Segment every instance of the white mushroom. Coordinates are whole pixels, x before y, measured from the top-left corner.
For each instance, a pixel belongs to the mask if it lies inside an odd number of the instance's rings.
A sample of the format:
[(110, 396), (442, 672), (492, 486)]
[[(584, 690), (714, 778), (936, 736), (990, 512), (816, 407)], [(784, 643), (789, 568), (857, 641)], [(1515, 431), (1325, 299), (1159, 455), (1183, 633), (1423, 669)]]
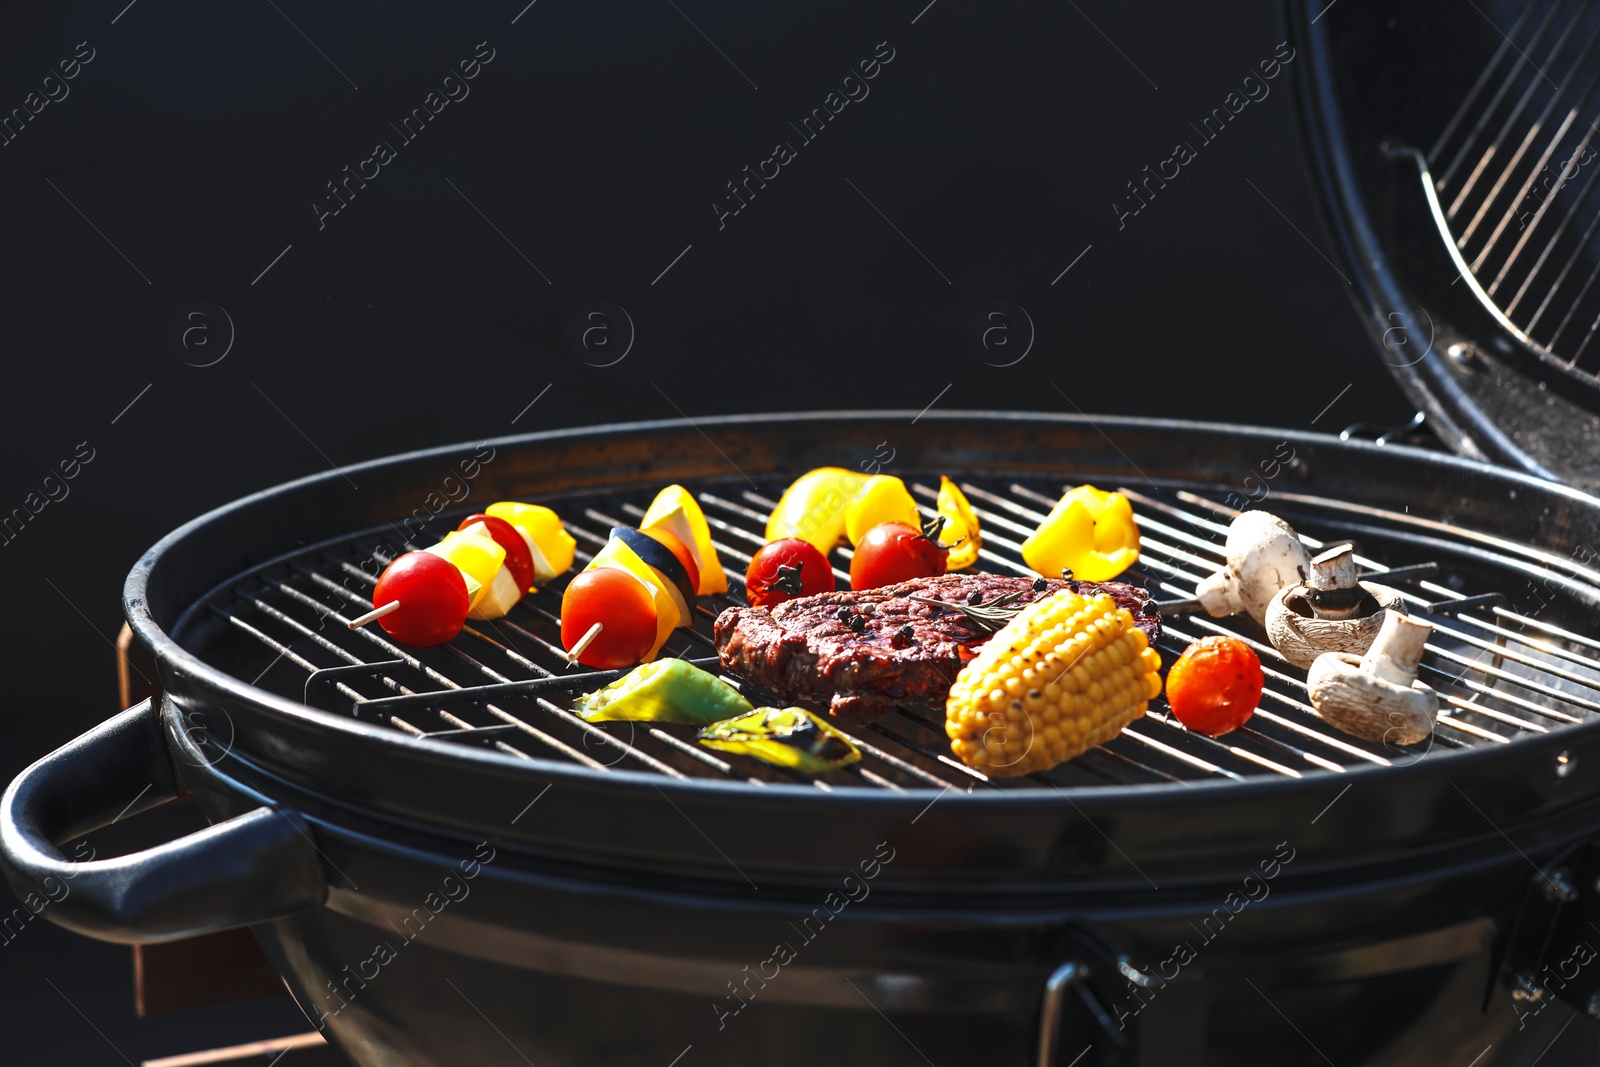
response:
[(1357, 581), (1353, 547), (1345, 544), (1326, 551), (1310, 560), (1310, 573), (1305, 581), (1282, 589), (1268, 605), (1264, 624), (1271, 643), (1285, 659), (1299, 668), (1308, 668), (1319, 654), (1331, 651), (1365, 654), (1382, 626), (1384, 609), (1402, 611), (1404, 602), (1399, 590), (1375, 583)]
[(1312, 663), (1306, 680), (1311, 703), (1325, 721), (1345, 732), (1368, 741), (1410, 745), (1430, 737), (1439, 705), (1436, 692), (1417, 679), (1417, 668), (1433, 624), (1386, 609), (1381, 627), (1368, 652), (1362, 658), (1345, 652), (1325, 652)]
[(1293, 529), (1280, 518), (1264, 511), (1247, 511), (1239, 514), (1231, 523), (1225, 544), (1227, 565), (1197, 585), (1196, 598), (1209, 615), (1220, 617), (1246, 611), (1258, 622), (1263, 622), (1268, 604), (1280, 590), (1303, 580), (1309, 569), (1309, 555)]

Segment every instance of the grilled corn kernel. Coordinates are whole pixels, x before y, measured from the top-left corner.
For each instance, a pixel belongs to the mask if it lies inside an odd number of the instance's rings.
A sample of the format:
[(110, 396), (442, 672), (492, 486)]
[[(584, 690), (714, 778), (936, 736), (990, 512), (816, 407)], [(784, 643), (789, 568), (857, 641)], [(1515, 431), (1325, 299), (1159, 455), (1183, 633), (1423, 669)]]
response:
[(1149, 700), (1161, 692), (1160, 659), (1126, 610), (1118, 608), (1111, 596), (1086, 597), (1065, 590), (1027, 606), (992, 638), (958, 676), (947, 700), (946, 731), (955, 754), (967, 764), (992, 776), (1017, 776), (1046, 770), (1114, 737), (1132, 720), (1144, 714)]

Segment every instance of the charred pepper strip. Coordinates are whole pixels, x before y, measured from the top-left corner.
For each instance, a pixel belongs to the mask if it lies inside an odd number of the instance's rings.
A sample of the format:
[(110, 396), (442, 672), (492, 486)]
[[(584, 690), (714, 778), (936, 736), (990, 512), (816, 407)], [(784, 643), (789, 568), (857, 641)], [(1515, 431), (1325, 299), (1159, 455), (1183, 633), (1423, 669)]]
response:
[(753, 709), (752, 704), (727, 682), (683, 660), (670, 658), (644, 664), (610, 685), (574, 700), (573, 709), (589, 722), (621, 720), (669, 722), (704, 725), (748, 713)]
[(860, 751), (848, 737), (812, 712), (801, 708), (763, 708), (708, 726), (696, 735), (699, 742), (709, 748), (753, 757), (774, 765), (811, 773), (819, 773), (849, 765), (862, 759)]

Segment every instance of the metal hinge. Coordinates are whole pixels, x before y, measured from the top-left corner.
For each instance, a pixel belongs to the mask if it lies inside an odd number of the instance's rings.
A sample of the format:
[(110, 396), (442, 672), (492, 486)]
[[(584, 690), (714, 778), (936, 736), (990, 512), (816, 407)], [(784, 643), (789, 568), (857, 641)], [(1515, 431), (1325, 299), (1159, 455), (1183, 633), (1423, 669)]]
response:
[[(1501, 983), (1510, 990), (1512, 1007), (1522, 1028), (1552, 1002), (1563, 1001), (1600, 1020), (1600, 848), (1586, 844), (1571, 850), (1537, 873), (1528, 885), (1521, 908), (1513, 922), (1497, 974)], [(1486, 1008), (1495, 988), (1492, 984), (1485, 996)]]

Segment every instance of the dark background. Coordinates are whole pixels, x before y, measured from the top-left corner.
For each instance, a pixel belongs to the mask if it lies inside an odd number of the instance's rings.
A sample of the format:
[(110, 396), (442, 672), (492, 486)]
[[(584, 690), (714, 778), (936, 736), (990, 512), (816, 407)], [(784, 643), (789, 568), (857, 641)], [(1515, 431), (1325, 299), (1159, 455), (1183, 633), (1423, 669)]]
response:
[[(224, 5), (176, 0), (118, 1), (11, 11), (0, 44), (0, 113), (10, 112), (85, 41), (95, 56), (0, 154), (4, 247), (0, 515), (24, 504), (84, 441), (94, 459), (0, 551), (9, 614), (0, 648), (9, 701), (0, 780), (117, 710), (113, 653), (123, 577), (139, 554), (170, 528), (234, 497), (294, 477), (393, 452), (557, 426), (752, 410), (929, 406), (1131, 413), (1307, 427), (1331, 431), (1355, 422), (1392, 426), (1411, 415), (1356, 319), (1301, 160), (1288, 68), (1210, 145), (1190, 130), (1286, 38), (1274, 7), (1154, 3), (733, 3), (722, 0), (352, 5), (260, 0)], [(0, 949), (1, 1060), (110, 1064), (303, 1029), (288, 1001), (135, 1020), (126, 948), (92, 943), (40, 922)], [(791, 129), (882, 42), (895, 57), (810, 145)], [(409, 144), (393, 128), (482, 43), (494, 58)], [(1184, 139), (1199, 157), (1121, 229), (1111, 203)], [(721, 230), (711, 203), (784, 140), (798, 156)], [(398, 155), (321, 228), (314, 205), (382, 140)], [(1007, 347), (974, 350), (967, 337), (975, 311), (1008, 300)], [(573, 313), (594, 300), (609, 301), (607, 347), (569, 342)]]

